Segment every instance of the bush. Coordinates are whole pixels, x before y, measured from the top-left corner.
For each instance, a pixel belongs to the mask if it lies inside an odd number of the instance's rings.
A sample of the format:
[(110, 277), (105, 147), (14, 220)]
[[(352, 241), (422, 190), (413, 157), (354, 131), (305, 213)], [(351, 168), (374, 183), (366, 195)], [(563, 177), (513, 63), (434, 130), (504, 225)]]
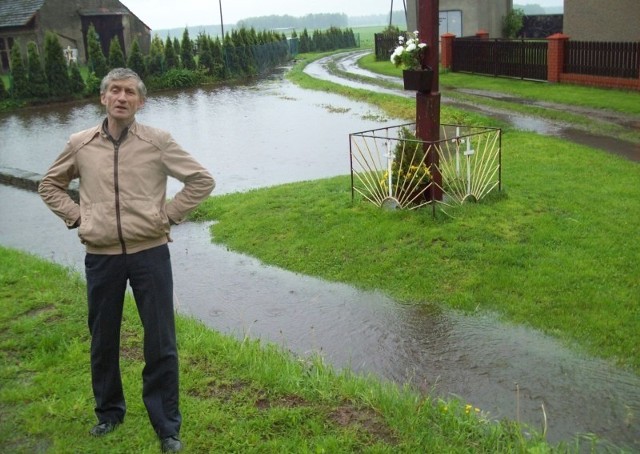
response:
[(0, 101), (3, 101), (8, 99), (9, 98), (9, 94), (2, 79), (0, 77)]
[(104, 77), (109, 71), (107, 60), (102, 50), (100, 39), (93, 24), (91, 24), (87, 33), (87, 43), (89, 58), (88, 65), (91, 71), (95, 73), (98, 78)]
[(101, 79), (97, 77), (94, 72), (90, 72), (87, 78), (85, 85), (85, 92), (88, 96), (99, 95), (100, 89)]
[(204, 78), (203, 74), (199, 72), (183, 69), (171, 69), (162, 75), (155, 77), (150, 77), (146, 82), (149, 89), (164, 89), (169, 88), (176, 89), (187, 88), (195, 86), (202, 82)]
[(73, 94), (80, 94), (80, 95), (84, 94), (86, 89), (86, 85), (84, 80), (81, 75), (80, 70), (76, 62), (70, 62), (70, 80), (71, 90)]
[(119, 39), (115, 37), (110, 41), (109, 54), (109, 66), (111, 69), (118, 68), (125, 68), (125, 63), (124, 54), (120, 45)]
[(523, 27), (524, 11), (518, 8), (512, 8), (509, 12), (503, 19), (503, 28), (502, 26), (503, 36), (506, 38), (512, 39), (516, 37), (518, 33)]
[(35, 98), (47, 98), (49, 91), (47, 80), (40, 56), (35, 42), (29, 42), (27, 47), (28, 53), (27, 69), (29, 86), (29, 96)]
[(27, 70), (24, 63), (18, 41), (16, 39), (11, 50), (11, 68), (12, 84), (10, 87), (11, 94), (13, 98), (23, 99), (29, 97), (29, 91)]
[(45, 37), (45, 71), (48, 83), (50, 95), (56, 97), (66, 97), (71, 93), (69, 76), (67, 64), (62, 47), (56, 35), (48, 31)]
[(141, 51), (141, 49), (137, 40), (134, 40), (132, 44), (129, 57), (127, 63), (127, 67), (137, 73), (140, 78), (144, 80), (147, 74), (146, 67), (144, 61), (144, 57)]

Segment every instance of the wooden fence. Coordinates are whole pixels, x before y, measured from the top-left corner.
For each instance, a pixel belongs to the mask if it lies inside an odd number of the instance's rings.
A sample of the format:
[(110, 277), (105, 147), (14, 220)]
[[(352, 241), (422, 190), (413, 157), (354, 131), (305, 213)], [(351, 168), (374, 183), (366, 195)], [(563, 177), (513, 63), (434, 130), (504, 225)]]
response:
[(530, 40), (474, 39), (464, 39), (454, 39), (453, 44), (453, 71), (467, 72), (524, 79), (547, 80), (547, 42)]
[[(375, 52), (375, 56), (377, 61), (382, 61), (390, 59), (391, 55), (395, 49), (399, 44), (399, 35), (396, 33), (374, 33)], [(405, 41), (407, 38), (407, 32), (401, 32), (401, 35), (405, 37)]]
[(458, 38), (451, 34), (441, 35), (441, 63), (444, 68), (456, 71), (487, 75), (615, 88), (640, 90), (640, 42), (595, 42), (571, 41), (568, 36), (559, 33), (550, 36), (543, 40), (514, 40), (488, 39), (486, 32), (479, 32), (476, 37)]
[(638, 79), (640, 75), (640, 42), (585, 42), (569, 40), (566, 44), (565, 53), (564, 72), (596, 76)]

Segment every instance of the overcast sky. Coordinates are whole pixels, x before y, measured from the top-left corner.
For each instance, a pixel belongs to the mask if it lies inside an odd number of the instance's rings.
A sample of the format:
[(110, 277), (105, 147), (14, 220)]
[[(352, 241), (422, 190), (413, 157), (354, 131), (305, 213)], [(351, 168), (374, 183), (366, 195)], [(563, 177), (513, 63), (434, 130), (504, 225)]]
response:
[[(222, 10), (224, 23), (232, 24), (249, 17), (272, 15), (289, 15), (297, 17), (313, 13), (344, 13), (349, 16), (359, 16), (373, 14), (388, 14), (391, 6), (391, 0), (220, 0), (222, 4)], [(181, 28), (187, 26), (211, 25), (220, 23), (220, 4), (218, 0), (120, 0), (147, 25), (153, 29)], [(513, 0), (518, 4), (538, 4), (542, 6), (562, 6), (564, 0)], [(403, 10), (402, 0), (393, 0), (394, 10)]]

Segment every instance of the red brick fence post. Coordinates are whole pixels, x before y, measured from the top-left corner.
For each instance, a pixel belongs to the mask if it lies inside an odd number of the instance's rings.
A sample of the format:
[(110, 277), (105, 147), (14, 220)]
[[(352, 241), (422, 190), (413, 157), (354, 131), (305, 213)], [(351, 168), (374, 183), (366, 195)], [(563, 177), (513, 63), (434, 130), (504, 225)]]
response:
[(446, 33), (441, 36), (441, 65), (444, 69), (451, 70), (453, 65), (453, 44), (455, 39), (455, 35), (451, 33)]
[(560, 75), (564, 70), (564, 65), (565, 45), (569, 38), (569, 36), (561, 33), (557, 33), (547, 38), (548, 42), (547, 59), (547, 78), (548, 82), (560, 82)]

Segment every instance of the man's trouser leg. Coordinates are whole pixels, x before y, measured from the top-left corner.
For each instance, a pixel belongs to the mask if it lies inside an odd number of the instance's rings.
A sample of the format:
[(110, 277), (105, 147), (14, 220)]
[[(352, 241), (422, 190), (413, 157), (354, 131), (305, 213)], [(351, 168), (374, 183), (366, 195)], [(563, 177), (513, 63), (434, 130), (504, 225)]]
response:
[(88, 308), (88, 323), (91, 336), (91, 363), (92, 385), (96, 405), (95, 412), (100, 423), (106, 422), (119, 423), (123, 421), (126, 410), (119, 365), (120, 333), (124, 297), (127, 279), (124, 263), (124, 256), (118, 255), (113, 256), (104, 255), (87, 254), (85, 258), (85, 268), (87, 284)]
[(153, 426), (160, 439), (179, 434), (181, 423), (181, 415), (179, 409), (179, 377), (173, 302), (173, 284), (169, 248), (165, 245), (128, 256), (129, 281), (134, 294), (139, 314), (144, 327), (144, 348), (145, 366), (143, 370), (143, 399)]

